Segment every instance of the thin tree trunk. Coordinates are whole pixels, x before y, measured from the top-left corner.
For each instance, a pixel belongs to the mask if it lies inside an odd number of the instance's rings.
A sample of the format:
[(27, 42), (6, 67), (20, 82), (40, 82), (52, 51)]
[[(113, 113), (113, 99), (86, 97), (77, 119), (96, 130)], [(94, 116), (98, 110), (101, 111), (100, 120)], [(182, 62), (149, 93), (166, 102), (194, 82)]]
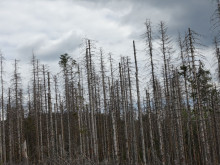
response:
[(124, 92), (123, 80), (122, 73), (123, 72), (121, 66), (120, 62), (119, 65), (120, 79), (121, 95), (121, 101), (123, 114), (124, 120), (124, 129), (125, 141), (125, 145), (126, 159), (126, 163), (130, 163), (129, 150), (128, 143), (128, 139), (127, 124), (127, 113), (125, 109), (125, 105)]
[(197, 95), (196, 95), (198, 104), (197, 102), (199, 117), (199, 121), (200, 133), (202, 145), (204, 149), (203, 155), (204, 155), (205, 160), (205, 164), (208, 165), (210, 164), (210, 152), (208, 143), (206, 141), (205, 133), (204, 131), (206, 130), (204, 122), (203, 112), (201, 103), (199, 85), (198, 87), (198, 82), (196, 72), (194, 52), (194, 50), (192, 38), (192, 34), (190, 28), (188, 29), (189, 35), (190, 49), (192, 61), (193, 76), (194, 76), (196, 87), (196, 91)]
[(1, 112), (2, 120), (2, 137), (3, 141), (2, 139), (3, 156), (2, 158), (4, 159), (2, 159), (5, 165), (6, 162), (6, 141), (5, 136), (6, 138), (5, 131), (5, 112), (4, 108), (5, 110), (4, 103), (4, 88), (3, 73), (3, 56), (4, 55), (0, 54), (0, 59), (1, 67), (0, 65), (1, 71), (1, 106), (2, 114)]
[(135, 118), (136, 114), (134, 110), (133, 103), (132, 91), (131, 82), (130, 71), (129, 62), (127, 58), (128, 75), (129, 91), (130, 101), (130, 105), (131, 121), (132, 132), (133, 134), (132, 133), (133, 138), (132, 136), (133, 156), (133, 164), (137, 165), (138, 163), (137, 147), (136, 132), (135, 122), (136, 120)]
[(135, 64), (136, 72), (135, 74), (136, 78), (136, 82), (137, 98), (138, 113), (139, 117), (140, 127), (141, 143), (142, 147), (143, 163), (145, 165), (147, 164), (146, 159), (145, 143), (144, 136), (143, 124), (142, 113), (143, 113), (142, 110), (140, 100), (140, 93), (139, 86), (138, 71), (137, 61), (136, 54), (135, 41), (133, 41), (133, 48), (134, 54)]
[(52, 109), (51, 95), (50, 84), (50, 74), (51, 73), (47, 72), (48, 80), (48, 104), (49, 116), (50, 126), (49, 124), (50, 133), (50, 137), (51, 149), (50, 147), (51, 152), (51, 156), (54, 157), (55, 155), (55, 146), (54, 133), (53, 124)]

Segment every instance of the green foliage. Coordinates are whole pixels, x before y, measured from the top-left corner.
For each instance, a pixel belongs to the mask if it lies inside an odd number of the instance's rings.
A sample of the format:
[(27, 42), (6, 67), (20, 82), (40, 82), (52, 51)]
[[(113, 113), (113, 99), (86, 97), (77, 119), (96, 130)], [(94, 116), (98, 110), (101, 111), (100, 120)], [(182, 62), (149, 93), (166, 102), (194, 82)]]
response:
[[(211, 83), (211, 76), (210, 71), (206, 70), (204, 67), (203, 62), (202, 64), (201, 60), (198, 68), (196, 72), (196, 78), (190, 74), (190, 70), (192, 73), (192, 68), (189, 68), (185, 65), (180, 66), (180, 68), (179, 75), (184, 76), (191, 85), (192, 89), (193, 89), (190, 95), (192, 98), (196, 98), (197, 94), (196, 90), (198, 88), (200, 92), (200, 96), (203, 103), (207, 102), (208, 98), (211, 94), (211, 90), (213, 87), (213, 85)], [(197, 82), (196, 84), (196, 80), (197, 78)]]
[(200, 64), (200, 66), (198, 70), (197, 76), (198, 82), (198, 84), (200, 91), (202, 102), (207, 102), (208, 100), (208, 96), (212, 95), (211, 94), (211, 88), (213, 87), (211, 83), (210, 84), (211, 79), (211, 75), (209, 71), (204, 69), (202, 64)]
[(62, 55), (60, 55), (60, 59), (59, 64), (62, 68), (66, 68), (69, 60), (70, 58), (70, 56), (66, 53)]
[(180, 70), (179, 74), (182, 75), (184, 75), (185, 76), (187, 72), (187, 66), (186, 65), (182, 65), (181, 67), (180, 65)]
[(59, 63), (60, 67), (64, 70), (62, 71), (66, 71), (72, 67), (76, 66), (77, 62), (76, 64), (76, 60), (72, 59), (67, 53), (60, 55), (60, 59)]

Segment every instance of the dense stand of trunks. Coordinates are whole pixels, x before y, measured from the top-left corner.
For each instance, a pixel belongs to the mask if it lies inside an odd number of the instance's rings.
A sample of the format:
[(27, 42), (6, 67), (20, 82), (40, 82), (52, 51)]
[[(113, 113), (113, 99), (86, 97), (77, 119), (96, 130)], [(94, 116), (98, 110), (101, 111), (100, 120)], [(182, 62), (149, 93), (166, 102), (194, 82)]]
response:
[[(33, 56), (32, 63), (32, 78), (27, 88), (27, 92), (23, 94), (22, 82), (18, 67), (19, 63), (15, 59), (13, 77), (9, 88), (4, 88), (8, 82), (4, 82), (3, 55), (0, 59), (1, 105), (0, 141), (0, 164), (38, 164), (42, 163), (53, 164), (145, 164), (182, 164), (195, 164), (208, 165), (220, 163), (220, 92), (218, 88), (213, 82), (209, 72), (205, 69), (198, 52), (197, 43), (197, 34), (189, 28), (184, 37), (179, 36), (179, 49), (175, 51), (180, 53), (178, 65), (172, 63), (172, 56), (173, 52), (172, 43), (168, 35), (166, 26), (162, 21), (159, 25), (159, 48), (155, 54), (151, 23), (147, 20), (145, 24), (146, 29), (145, 40), (146, 55), (149, 64), (147, 69), (139, 71), (138, 63), (140, 63), (136, 49), (135, 41), (133, 41), (133, 52), (131, 57), (122, 57), (117, 66), (110, 53), (107, 64), (102, 49), (96, 55), (100, 56), (100, 61), (94, 60), (93, 41), (85, 40), (83, 63), (79, 63), (66, 54), (61, 55), (59, 65), (62, 72), (53, 77), (49, 70)], [(215, 44), (218, 78), (220, 74), (220, 52), (216, 38)], [(149, 83), (140, 82), (140, 72), (143, 76), (148, 69), (149, 73), (146, 77), (150, 75)], [(155, 58), (160, 58), (162, 59), (161, 66), (156, 66)]]

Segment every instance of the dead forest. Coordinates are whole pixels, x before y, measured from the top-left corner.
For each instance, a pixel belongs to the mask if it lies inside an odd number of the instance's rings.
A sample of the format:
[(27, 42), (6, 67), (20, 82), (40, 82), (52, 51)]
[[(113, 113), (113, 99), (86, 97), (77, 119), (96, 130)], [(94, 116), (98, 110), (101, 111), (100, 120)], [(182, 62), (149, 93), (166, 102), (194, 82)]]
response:
[[(14, 67), (13, 76), (10, 82), (6, 82), (7, 70), (4, 66), (4, 54), (0, 55), (0, 164), (51, 164), (67, 165), (74, 164), (139, 165), (168, 165), (173, 164), (188, 165), (215, 165), (220, 164), (220, 92), (219, 84), (220, 80), (220, 54), (219, 35), (214, 39), (213, 46), (216, 73), (215, 77), (211, 75), (210, 71), (206, 68), (201, 47), (202, 37), (190, 28), (180, 33), (177, 40), (171, 38), (168, 34), (168, 28), (164, 22), (160, 22), (156, 29), (152, 27), (150, 20), (147, 20), (144, 25), (146, 30), (142, 40), (145, 48), (146, 64), (145, 70), (139, 67), (140, 61), (135, 41), (131, 42), (132, 56), (122, 56), (120, 61), (115, 61), (110, 54), (104, 53), (103, 49), (97, 49), (93, 40), (85, 39), (83, 45), (82, 60), (78, 61), (66, 53), (60, 55), (57, 65), (60, 69), (59, 73), (55, 74), (50, 71), (49, 67), (43, 64), (33, 55), (31, 62), (31, 77), (27, 86), (22, 86), (22, 80), (18, 61), (14, 60)], [(220, 17), (220, 4), (218, 4), (214, 20), (214, 30), (218, 30)], [(154, 33), (158, 35), (159, 48), (155, 50)], [(161, 65), (157, 66), (156, 58), (161, 58)], [(144, 79), (141, 75), (149, 77), (149, 81), (139, 81)], [(173, 59), (173, 54), (178, 54), (178, 58)], [(173, 46), (174, 42), (178, 47)], [(94, 56), (99, 57), (98, 61)]]

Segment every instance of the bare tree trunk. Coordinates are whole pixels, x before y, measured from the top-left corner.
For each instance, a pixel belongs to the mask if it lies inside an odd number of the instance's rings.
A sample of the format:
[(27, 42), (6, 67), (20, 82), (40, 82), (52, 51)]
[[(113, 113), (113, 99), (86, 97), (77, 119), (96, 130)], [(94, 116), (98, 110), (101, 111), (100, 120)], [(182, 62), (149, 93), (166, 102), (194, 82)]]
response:
[(131, 120), (132, 134), (133, 132), (132, 137), (133, 135), (132, 139), (133, 153), (133, 164), (135, 164), (136, 165), (138, 162), (137, 145), (136, 134), (136, 130), (135, 123), (136, 119), (135, 118), (136, 114), (134, 110), (133, 104), (132, 91), (131, 82), (130, 71), (129, 62), (127, 58), (128, 75), (129, 90), (130, 100), (130, 106)]
[(124, 120), (124, 127), (125, 141), (125, 145), (126, 159), (126, 163), (130, 163), (129, 151), (128, 142), (128, 138), (127, 125), (128, 127), (127, 122), (127, 113), (125, 109), (125, 103), (124, 92), (125, 92), (124, 90), (122, 72), (123, 72), (121, 66), (120, 62), (119, 64), (120, 80), (121, 94), (121, 98), (122, 108)]
[(135, 62), (136, 74), (135, 72), (136, 78), (136, 82), (137, 98), (138, 114), (139, 114), (140, 130), (141, 140), (142, 148), (143, 160), (143, 164), (146, 165), (147, 161), (146, 163), (146, 158), (145, 143), (144, 136), (143, 125), (142, 112), (143, 114), (142, 110), (140, 100), (139, 82), (138, 75), (138, 68), (137, 64), (136, 53), (135, 43), (133, 40), (133, 46), (134, 56)]
[(1, 107), (2, 113), (1, 111), (2, 121), (2, 142), (3, 156), (2, 158), (4, 159), (2, 159), (5, 165), (6, 162), (6, 144), (5, 135), (6, 137), (5, 132), (5, 112), (4, 108), (5, 110), (4, 103), (4, 87), (3, 74), (4, 70), (3, 72), (3, 60), (4, 58), (2, 54), (0, 52), (0, 63), (1, 67), (0, 65), (1, 71)]
[(91, 119), (92, 135), (92, 139), (93, 147), (94, 153), (93, 151), (94, 157), (94, 161), (97, 162), (99, 160), (98, 155), (98, 145), (96, 127), (96, 119), (94, 107), (94, 95), (93, 88), (94, 86), (93, 81), (92, 66), (91, 51), (90, 44), (90, 40), (88, 40), (88, 48), (86, 50), (86, 54), (87, 70), (87, 77), (88, 83), (89, 99), (89, 104), (91, 112)]
[(41, 86), (39, 72), (39, 60), (37, 60), (36, 73), (36, 79), (37, 83), (36, 86), (37, 90), (36, 88), (36, 101), (37, 101), (36, 105), (36, 109), (37, 117), (39, 116), (37, 124), (39, 125), (37, 126), (38, 128), (39, 135), (36, 135), (39, 137), (37, 137), (39, 140), (39, 158), (42, 162), (43, 158), (43, 155), (42, 157), (43, 151), (42, 153), (43, 148), (41, 147), (43, 146), (42, 142), (43, 144), (42, 139), (42, 130), (41, 115), (42, 108), (41, 99), (42, 98), (41, 95), (42, 91), (41, 90)]
[(188, 29), (189, 33), (190, 50), (191, 54), (192, 62), (193, 75), (195, 80), (196, 88), (196, 93), (197, 93), (196, 97), (198, 104), (197, 102), (198, 107), (199, 117), (199, 121), (200, 133), (202, 145), (204, 149), (204, 152), (205, 164), (209, 165), (210, 163), (210, 153), (209, 146), (206, 140), (205, 133), (206, 127), (204, 123), (203, 110), (201, 103), (199, 85), (198, 87), (198, 82), (196, 72), (195, 61), (194, 52), (194, 48), (192, 38), (192, 34), (190, 28)]
[(14, 87), (15, 101), (16, 117), (16, 121), (17, 131), (16, 129), (17, 135), (17, 141), (16, 139), (17, 143), (18, 157), (18, 162), (22, 161), (21, 160), (21, 142), (20, 127), (20, 110), (21, 112), (20, 108), (18, 100), (19, 102), (19, 94), (18, 96), (19, 92), (18, 86), (19, 84), (18, 85), (19, 81), (19, 77), (17, 69), (18, 69), (17, 62), (17, 60), (15, 60), (14, 67), (14, 76), (13, 81), (14, 79), (14, 85), (13, 83)]
[(78, 74), (79, 78), (78, 83), (78, 100), (79, 104), (78, 102), (79, 107), (77, 113), (78, 111), (78, 126), (79, 130), (80, 146), (80, 153), (81, 155), (84, 154), (83, 148), (83, 144), (82, 131), (83, 130), (82, 123), (82, 117), (83, 101), (82, 102), (83, 98), (81, 94), (81, 78), (80, 69), (78, 65)]
[(58, 77), (54, 76), (54, 80), (55, 86), (54, 85), (55, 91), (55, 98), (54, 111), (54, 115), (55, 129), (55, 143), (56, 149), (55, 147), (56, 151), (56, 155), (58, 155), (59, 149), (58, 144), (59, 146), (58, 131), (58, 127), (57, 123), (58, 124), (57, 120), (58, 108), (59, 107), (58, 104), (58, 89), (57, 82), (57, 78)]
[(159, 136), (160, 148), (160, 152), (162, 164), (165, 165), (165, 155), (164, 146), (162, 130), (161, 123), (161, 110), (159, 106), (158, 105), (158, 96), (156, 88), (156, 82), (154, 70), (153, 55), (152, 37), (151, 24), (148, 20), (145, 24), (146, 26), (147, 31), (146, 35), (147, 39), (146, 41), (149, 51), (151, 67), (151, 72), (153, 84), (153, 88), (154, 102), (157, 115), (157, 123)]
[[(109, 135), (108, 126), (108, 114), (107, 109), (106, 96), (106, 92), (105, 77), (104, 65), (103, 58), (102, 49), (100, 49), (100, 56), (101, 66), (102, 82), (103, 98), (104, 96), (103, 100), (104, 98), (104, 115), (105, 113), (104, 124), (103, 122), (104, 126), (104, 134), (108, 135), (106, 136), (104, 136), (104, 141), (105, 141), (107, 142), (104, 142), (108, 144), (110, 141), (109, 137), (108, 133)], [(104, 153), (105, 155), (103, 156), (108, 157), (104, 159), (110, 158), (109, 157), (109, 153), (108, 151), (109, 149), (109, 145), (105, 145), (107, 146), (107, 156), (106, 153)]]
[(22, 145), (22, 151), (23, 163), (24, 165), (28, 165), (28, 161), (27, 148), (26, 140), (25, 140)]
[(61, 97), (59, 94), (60, 109), (60, 123), (61, 131), (61, 135), (60, 142), (61, 140), (60, 144), (61, 142), (60, 146), (61, 150), (60, 148), (61, 156), (62, 159), (64, 156), (64, 152), (65, 154), (64, 149), (64, 145), (65, 147), (64, 142), (65, 144), (64, 135), (64, 130), (63, 121), (63, 117), (64, 105), (62, 100), (61, 102)]
[(175, 91), (174, 95), (176, 95), (173, 97), (178, 97), (173, 101), (177, 102), (174, 104), (176, 104), (175, 106), (177, 117), (177, 122), (178, 134), (179, 132), (178, 136), (180, 149), (180, 163), (183, 165), (187, 164), (186, 163), (185, 161), (184, 144), (183, 139), (182, 124), (181, 115), (180, 94), (179, 80), (177, 72), (177, 70), (174, 74), (175, 78), (174, 93)]
[(9, 163), (12, 164), (12, 157), (13, 159), (12, 150), (12, 121), (11, 116), (12, 118), (11, 105), (11, 90), (9, 87), (8, 94), (8, 101), (7, 110), (9, 123), (8, 124), (9, 139)]
[[(0, 118), (0, 163), (3, 164), (4, 163), (4, 159), (3, 156), (4, 158), (3, 153), (3, 144), (4, 146), (3, 141), (3, 124), (4, 120), (3, 111), (4, 111), (2, 107), (1, 106), (2, 111), (1, 109)], [(0, 51), (0, 56), (2, 62), (2, 55)], [(2, 71), (2, 66), (1, 69)]]
[(115, 105), (114, 101), (115, 103), (114, 96), (115, 98), (114, 92), (113, 85), (111, 88), (111, 93), (110, 97), (111, 101), (111, 112), (110, 110), (112, 120), (113, 132), (113, 136), (114, 148), (114, 152), (116, 159), (116, 164), (119, 165), (119, 152), (118, 154), (119, 150), (118, 148), (117, 129), (116, 115), (115, 113), (116, 109)]
[(47, 96), (46, 79), (46, 76), (45, 67), (43, 64), (43, 82), (44, 86), (43, 84), (44, 92), (44, 102), (45, 106), (44, 104), (45, 109), (46, 119), (46, 130), (47, 146), (47, 155), (49, 159), (50, 157), (50, 142), (49, 123), (48, 103), (46, 102), (48, 102), (47, 99), (48, 101)]
[(48, 108), (49, 112), (50, 124), (49, 126), (50, 130), (50, 137), (51, 149), (50, 148), (51, 152), (52, 157), (56, 156), (55, 155), (55, 146), (54, 133), (53, 124), (52, 109), (51, 97), (50, 82), (50, 74), (51, 73), (47, 72), (48, 78)]
[(190, 164), (192, 164), (192, 153), (191, 155), (192, 150), (191, 141), (192, 141), (191, 137), (190, 124), (191, 117), (189, 116), (191, 115), (190, 112), (189, 95), (188, 93), (187, 78), (187, 70), (186, 70), (187, 68), (186, 63), (184, 59), (183, 50), (183, 45), (182, 40), (180, 34), (179, 35), (179, 43), (180, 51), (182, 66), (184, 70), (184, 85), (186, 97), (187, 109), (187, 136), (188, 150), (189, 160), (190, 158), (189, 163)]
[[(43, 85), (39, 84), (38, 85), (39, 89), (39, 96), (40, 94), (39, 102), (40, 106), (39, 104), (39, 132), (40, 136), (39, 134), (40, 138), (40, 153), (41, 159), (43, 162), (44, 158), (44, 153), (43, 146), (44, 148), (43, 141), (43, 135), (42, 126), (42, 122), (43, 106), (43, 95), (42, 86)], [(39, 82), (40, 81), (38, 77), (38, 84), (39, 83)]]
[(40, 161), (40, 154), (39, 139), (39, 134), (38, 119), (38, 115), (37, 100), (37, 94), (36, 79), (36, 60), (34, 54), (33, 56), (32, 62), (33, 68), (33, 93), (34, 108), (35, 124), (35, 131), (36, 145), (36, 149), (37, 163), (41, 162)]

